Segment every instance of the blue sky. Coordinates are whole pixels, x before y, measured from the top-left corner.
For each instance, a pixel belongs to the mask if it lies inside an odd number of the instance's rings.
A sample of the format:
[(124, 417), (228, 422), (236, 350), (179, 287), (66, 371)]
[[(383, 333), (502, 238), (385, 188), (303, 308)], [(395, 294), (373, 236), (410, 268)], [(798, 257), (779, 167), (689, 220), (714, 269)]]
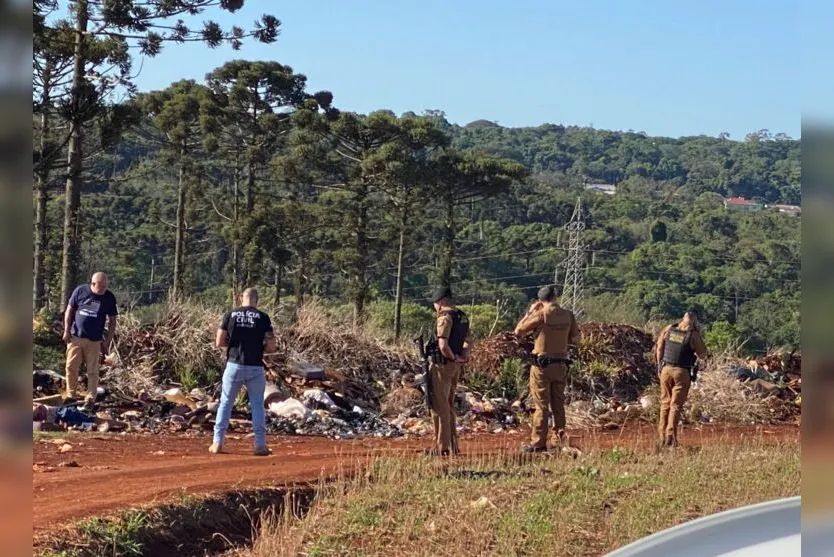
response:
[(450, 121), (462, 124), (482, 118), (507, 126), (533, 126), (548, 122), (676, 136), (729, 132), (734, 140), (761, 128), (799, 138), (803, 101), (827, 104), (831, 94), (802, 95), (800, 56), (812, 50), (800, 44), (800, 21), (821, 21), (792, 2), (737, 0), (638, 0), (578, 1), (408, 0), (325, 0), (289, 3), (260, 0), (247, 0), (243, 9), (233, 14), (206, 13), (201, 19), (215, 18), (224, 25), (248, 25), (266, 11), (282, 20), (282, 32), (277, 42), (267, 46), (248, 41), (238, 53), (224, 47), (212, 51), (197, 45), (170, 45), (158, 58), (145, 60), (137, 82), (141, 90), (159, 89), (182, 77), (201, 80), (207, 72), (229, 60), (237, 58), (276, 60), (307, 76), (310, 90), (331, 90), (340, 109), (364, 112), (384, 108), (397, 112), (442, 109)]

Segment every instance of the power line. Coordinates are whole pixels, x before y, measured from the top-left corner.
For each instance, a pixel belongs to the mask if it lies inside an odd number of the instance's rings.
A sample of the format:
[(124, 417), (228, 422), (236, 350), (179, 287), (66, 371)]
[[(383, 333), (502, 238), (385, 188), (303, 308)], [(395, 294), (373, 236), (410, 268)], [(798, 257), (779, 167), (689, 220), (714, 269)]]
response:
[(586, 255), (584, 237), (585, 224), (582, 209), (581, 198), (579, 196), (570, 221), (565, 227), (569, 235), (568, 255), (565, 264), (565, 277), (562, 298), (564, 306), (573, 312), (578, 320), (583, 312), (584, 282), (586, 271)]
[[(464, 290), (459, 296), (475, 294), (504, 294), (508, 292), (519, 292), (529, 290), (536, 290), (543, 287), (549, 286), (552, 284), (537, 284), (528, 286), (506, 286), (501, 288), (485, 289), (479, 289), (475, 292)], [(776, 303), (763, 298), (765, 294), (772, 293), (772, 291), (763, 293), (762, 296), (757, 297), (733, 296), (722, 296), (706, 293), (687, 293), (688, 298), (702, 294), (708, 294), (720, 299), (730, 300), (749, 301), (759, 300), (769, 303)], [(614, 292), (623, 293), (629, 290), (623, 287), (587, 286), (585, 290), (593, 292), (601, 291), (606, 292)], [(425, 301), (424, 298), (418, 297), (413, 298), (407, 298), (406, 301)], [(658, 282), (658, 284), (668, 286), (680, 286), (674, 283)], [(550, 276), (545, 274), (539, 276)]]

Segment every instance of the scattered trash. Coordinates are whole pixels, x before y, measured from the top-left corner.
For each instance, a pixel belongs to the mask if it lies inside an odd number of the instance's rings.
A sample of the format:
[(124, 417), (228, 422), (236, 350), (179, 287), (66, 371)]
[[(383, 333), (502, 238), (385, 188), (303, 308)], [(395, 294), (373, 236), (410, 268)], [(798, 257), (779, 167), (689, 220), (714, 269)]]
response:
[(569, 446), (566, 446), (561, 449), (561, 453), (571, 457), (574, 459), (576, 459), (582, 455), (582, 452), (577, 448)]
[(72, 451), (73, 449), (72, 445), (68, 443), (66, 443), (60, 447), (59, 452), (63, 454)]
[(488, 508), (493, 509), (497, 509), (497, 506), (490, 501), (486, 496), (481, 496), (478, 500), (471, 502), (470, 505), (472, 508), (481, 509)]
[[(418, 376), (419, 366), (414, 354), (355, 336), (348, 330), (320, 335), (320, 328), (302, 325), (277, 329), (278, 350), (264, 358), (268, 378), (264, 398), (269, 432), (287, 435), (321, 435), (336, 439), (372, 436), (424, 435), (432, 430)], [(106, 432), (125, 431), (155, 433), (176, 432), (199, 435), (212, 428), (219, 405), (220, 382), (188, 390), (178, 384), (177, 368), (185, 362), (199, 369), (222, 371), (222, 355), (209, 349), (211, 330), (193, 326), (195, 308), (173, 303), (160, 321), (147, 327), (129, 321), (118, 331), (114, 350), (106, 360), (94, 413), (75, 401), (63, 401), (64, 376), (52, 370), (33, 370), (33, 431), (64, 428)], [(568, 429), (617, 428), (628, 422), (650, 418), (657, 407), (656, 368), (651, 359), (652, 335), (628, 325), (582, 323), (583, 340), (579, 352), (573, 352), (567, 392)], [(702, 371), (685, 411), (688, 420), (704, 423), (739, 420), (745, 412), (754, 422), (781, 421), (801, 412), (801, 358), (798, 353), (769, 355), (753, 360), (731, 359)], [(524, 357), (531, 350), (529, 339), (519, 339), (511, 333), (501, 333), (478, 343), (454, 396), (459, 433), (489, 432), (498, 434), (527, 426), (532, 409), (530, 394), (500, 385), (495, 389), (466, 383), (471, 376), (496, 383), (506, 380), (505, 360)], [(230, 427), (238, 434), (251, 434), (249, 408), (241, 405), (234, 409)], [(60, 323), (51, 328), (40, 326), (38, 341), (61, 346)], [(514, 383), (523, 386), (525, 379), (517, 376)]]
[(307, 405), (312, 408), (315, 409), (322, 407), (332, 411), (338, 410), (339, 408), (327, 394), (317, 389), (310, 389), (303, 393), (302, 398)]
[(291, 398), (283, 401), (270, 403), (269, 412), (273, 415), (280, 418), (286, 418), (290, 419), (295, 418), (303, 420), (310, 416), (310, 410), (302, 403), (296, 399)]
[(264, 404), (266, 408), (269, 408), (270, 404), (274, 402), (279, 402), (287, 398), (278, 386), (273, 382), (268, 382), (265, 387), (264, 396)]
[(324, 370), (322, 367), (302, 361), (297, 363), (297, 365), (291, 370), (294, 374), (306, 379), (317, 380), (323, 380), (327, 378)]

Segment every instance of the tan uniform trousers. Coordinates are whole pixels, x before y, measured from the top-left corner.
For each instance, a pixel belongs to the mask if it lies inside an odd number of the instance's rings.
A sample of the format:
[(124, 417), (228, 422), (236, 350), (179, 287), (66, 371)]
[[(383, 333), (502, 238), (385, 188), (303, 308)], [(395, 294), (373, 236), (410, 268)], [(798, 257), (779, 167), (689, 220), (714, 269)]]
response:
[(529, 385), (535, 409), (532, 421), (532, 427), (531, 442), (534, 447), (546, 447), (548, 435), (548, 423), (551, 412), (554, 417), (554, 431), (564, 430), (566, 426), (565, 401), (565, 390), (567, 378), (567, 366), (563, 363), (555, 363), (542, 370), (537, 366), (531, 366), (529, 381)]
[(677, 428), (682, 416), (683, 406), (687, 398), (691, 383), (690, 371), (688, 369), (664, 365), (661, 371), (660, 378), (661, 398), (660, 415), (658, 430), (661, 440), (671, 437), (675, 442), (677, 439)]
[(87, 392), (95, 398), (99, 382), (99, 369), (102, 341), (93, 341), (88, 339), (73, 336), (67, 347), (66, 366), (66, 384), (68, 397), (77, 397), (79, 393), (79, 372), (82, 361), (86, 363), (87, 383)]
[(460, 371), (460, 365), (455, 363), (447, 363), (443, 364), (431, 364), (429, 372), (432, 380), (432, 408), (431, 415), (434, 429), (436, 450), (440, 452), (457, 452), (457, 442), (456, 419), (454, 404), (455, 389), (459, 379)]

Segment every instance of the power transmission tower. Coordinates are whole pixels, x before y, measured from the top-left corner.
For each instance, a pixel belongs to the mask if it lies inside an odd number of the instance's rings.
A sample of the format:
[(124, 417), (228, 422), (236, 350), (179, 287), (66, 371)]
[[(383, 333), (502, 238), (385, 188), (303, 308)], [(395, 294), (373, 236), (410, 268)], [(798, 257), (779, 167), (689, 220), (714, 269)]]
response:
[(583, 314), (584, 279), (586, 268), (586, 246), (583, 239), (585, 226), (581, 203), (581, 197), (579, 197), (570, 221), (565, 227), (568, 232), (568, 250), (566, 259), (564, 263), (565, 271), (562, 300), (562, 305), (573, 312), (578, 320)]

